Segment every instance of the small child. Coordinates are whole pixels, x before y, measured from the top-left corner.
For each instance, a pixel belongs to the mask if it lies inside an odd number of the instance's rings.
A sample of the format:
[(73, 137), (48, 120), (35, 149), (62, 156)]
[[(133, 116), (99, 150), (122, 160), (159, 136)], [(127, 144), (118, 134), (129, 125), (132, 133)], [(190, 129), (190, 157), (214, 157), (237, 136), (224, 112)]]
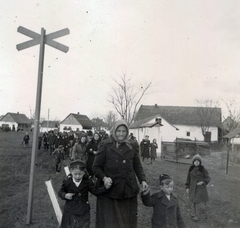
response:
[(23, 141), (24, 147), (28, 147), (29, 146), (29, 142), (30, 138), (28, 132), (26, 132), (24, 138), (23, 136)]
[(179, 207), (178, 202), (177, 196), (172, 193), (173, 191), (173, 187), (174, 183), (170, 176), (166, 174), (162, 174), (159, 178), (160, 186), (160, 191), (159, 191), (155, 193), (150, 196), (150, 192), (148, 188), (145, 192), (144, 190), (141, 195), (142, 201), (144, 205), (149, 207), (153, 207), (152, 224), (152, 228), (170, 227), (181, 228), (185, 228), (186, 226), (181, 216)]
[(52, 155), (54, 155), (56, 163), (55, 166), (56, 164), (56, 173), (59, 174), (61, 170), (62, 163), (64, 159), (64, 147), (61, 145), (59, 145), (57, 150), (56, 148), (52, 153)]
[(101, 195), (107, 191), (104, 187), (96, 189), (95, 186), (89, 177), (88, 173), (86, 171), (86, 166), (84, 162), (80, 160), (76, 160), (71, 162), (69, 166), (70, 169), (70, 173), (67, 178), (64, 179), (61, 188), (58, 193), (60, 198), (66, 201), (65, 203), (62, 220), (61, 224), (61, 228), (90, 228), (90, 206), (88, 200), (88, 191), (95, 195)]
[(193, 157), (192, 161), (192, 165), (190, 167), (188, 171), (186, 183), (186, 191), (189, 196), (190, 201), (193, 203), (194, 207), (194, 213), (191, 218), (195, 221), (198, 221), (200, 203), (202, 202), (204, 203), (203, 208), (204, 208), (207, 201), (209, 200), (208, 195), (207, 189), (206, 187), (210, 180), (209, 174), (202, 164), (202, 160), (201, 156), (197, 154)]

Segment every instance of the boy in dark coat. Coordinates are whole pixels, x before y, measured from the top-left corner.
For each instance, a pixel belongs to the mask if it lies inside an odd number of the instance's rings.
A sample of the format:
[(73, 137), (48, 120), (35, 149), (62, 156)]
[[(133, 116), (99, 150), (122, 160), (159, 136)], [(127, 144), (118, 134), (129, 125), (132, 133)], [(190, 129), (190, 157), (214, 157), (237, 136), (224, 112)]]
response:
[(61, 225), (61, 228), (90, 228), (90, 206), (88, 200), (88, 191), (95, 195), (99, 195), (103, 194), (106, 190), (104, 187), (96, 189), (93, 183), (90, 179), (86, 171), (86, 166), (84, 162), (80, 160), (76, 160), (70, 163), (70, 173), (67, 178), (64, 179), (61, 188), (58, 193), (61, 199), (65, 200), (65, 204), (63, 214)]
[(178, 204), (178, 201), (177, 196), (172, 193), (173, 189), (173, 181), (170, 177), (170, 176), (166, 174), (162, 174), (159, 178), (160, 184), (160, 188), (161, 190), (155, 193), (150, 196), (150, 191), (148, 188), (147, 190), (142, 192), (141, 197), (144, 205), (149, 207), (153, 207), (152, 224), (152, 228), (164, 228), (168, 227), (179, 228), (185, 228), (186, 226), (181, 216), (180, 211)]

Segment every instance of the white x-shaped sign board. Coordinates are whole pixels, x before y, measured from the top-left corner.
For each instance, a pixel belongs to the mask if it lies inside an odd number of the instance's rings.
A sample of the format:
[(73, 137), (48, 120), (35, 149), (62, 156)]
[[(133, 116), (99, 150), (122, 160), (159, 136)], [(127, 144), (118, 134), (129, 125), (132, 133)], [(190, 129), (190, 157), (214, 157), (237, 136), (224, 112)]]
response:
[[(66, 53), (69, 49), (70, 48), (58, 42), (53, 40), (54, 39), (64, 36), (69, 34), (70, 32), (68, 28), (66, 28), (49, 34), (44, 36), (44, 43), (50, 46)], [(37, 33), (25, 28), (21, 26), (19, 26), (17, 30), (18, 32), (31, 38), (33, 39), (20, 44), (16, 45), (17, 50), (19, 51), (36, 45), (40, 44), (40, 39), (41, 35)]]

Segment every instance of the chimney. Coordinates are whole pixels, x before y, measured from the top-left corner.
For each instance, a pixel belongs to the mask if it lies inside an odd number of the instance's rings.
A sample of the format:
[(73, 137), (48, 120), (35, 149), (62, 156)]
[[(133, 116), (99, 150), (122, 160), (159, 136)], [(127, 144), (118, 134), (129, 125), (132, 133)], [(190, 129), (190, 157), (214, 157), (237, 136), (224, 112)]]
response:
[(77, 112), (78, 116), (80, 113), (81, 112)]
[(157, 106), (159, 105), (155, 104), (155, 108), (157, 108)]

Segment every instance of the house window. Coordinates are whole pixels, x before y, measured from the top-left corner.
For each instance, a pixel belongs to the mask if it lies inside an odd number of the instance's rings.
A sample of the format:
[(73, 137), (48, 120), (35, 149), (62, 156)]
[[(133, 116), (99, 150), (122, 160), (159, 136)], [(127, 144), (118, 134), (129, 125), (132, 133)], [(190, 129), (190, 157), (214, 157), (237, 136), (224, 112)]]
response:
[(190, 136), (190, 132), (188, 130), (186, 133), (186, 136)]

